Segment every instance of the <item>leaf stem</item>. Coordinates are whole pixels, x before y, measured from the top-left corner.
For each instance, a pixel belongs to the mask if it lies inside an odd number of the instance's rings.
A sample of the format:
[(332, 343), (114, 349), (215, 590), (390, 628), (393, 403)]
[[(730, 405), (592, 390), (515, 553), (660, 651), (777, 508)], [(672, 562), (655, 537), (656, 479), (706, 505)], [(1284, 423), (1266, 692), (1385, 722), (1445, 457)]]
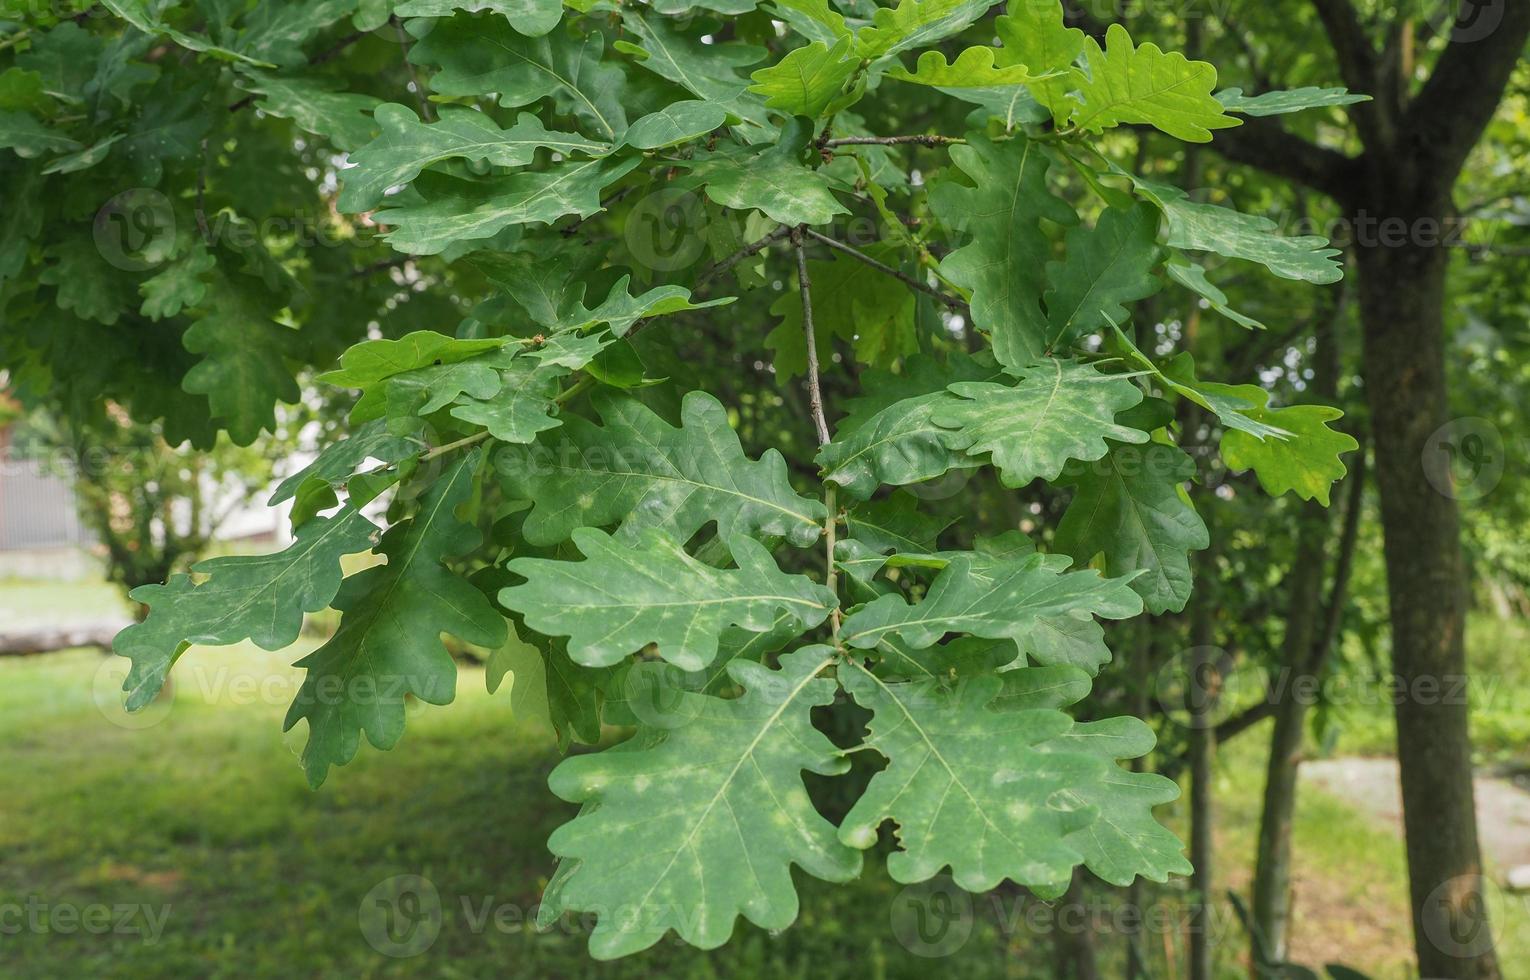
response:
[(789, 231), (795, 254), (799, 281), (799, 294), (801, 298), (808, 373), (810, 407), (820, 447), (829, 444), (831, 437), (825, 414), (820, 379), (820, 366), (816, 344), (816, 334), (811, 301), (811, 282), (802, 241), (804, 233), (811, 235), (816, 234), (802, 226), (798, 226)]
[[(789, 230), (797, 265), (808, 373), (810, 408), (820, 447), (827, 445), (831, 439), (824, 408), (811, 295), (811, 282), (803, 242), (804, 233), (813, 234), (806, 226), (800, 225)], [(825, 585), (837, 598), (837, 571), (835, 561), (838, 516), (836, 486), (826, 481), (824, 495), (827, 514), (825, 531), (826, 551)], [(837, 606), (831, 613), (831, 628), (837, 643), (841, 623), (840, 612)]]
[(919, 291), (926, 293), (956, 311), (966, 313), (970, 311), (969, 305), (960, 298), (945, 293), (876, 259), (849, 245), (810, 229), (804, 229), (805, 234), (813, 239), (842, 252), (883, 273), (894, 278)]

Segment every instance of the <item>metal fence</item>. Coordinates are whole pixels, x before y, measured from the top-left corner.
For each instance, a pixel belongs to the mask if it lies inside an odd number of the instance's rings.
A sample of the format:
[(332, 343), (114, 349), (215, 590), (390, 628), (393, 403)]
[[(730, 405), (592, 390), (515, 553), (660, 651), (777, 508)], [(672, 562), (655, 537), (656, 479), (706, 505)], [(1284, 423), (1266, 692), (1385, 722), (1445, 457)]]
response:
[(68, 480), (41, 472), (39, 468), (26, 465), (0, 466), (0, 551), (10, 551), (70, 547), (89, 544), (92, 540), (90, 533), (79, 521), (73, 489)]

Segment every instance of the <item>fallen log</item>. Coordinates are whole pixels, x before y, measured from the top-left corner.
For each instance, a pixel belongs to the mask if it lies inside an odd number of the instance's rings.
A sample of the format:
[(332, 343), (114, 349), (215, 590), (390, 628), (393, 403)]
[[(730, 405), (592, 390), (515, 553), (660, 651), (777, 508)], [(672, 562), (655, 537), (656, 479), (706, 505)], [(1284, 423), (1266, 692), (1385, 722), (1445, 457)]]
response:
[(130, 623), (126, 620), (80, 624), (64, 627), (0, 629), (0, 656), (23, 656), (49, 653), (72, 648), (95, 647), (110, 650), (114, 636)]

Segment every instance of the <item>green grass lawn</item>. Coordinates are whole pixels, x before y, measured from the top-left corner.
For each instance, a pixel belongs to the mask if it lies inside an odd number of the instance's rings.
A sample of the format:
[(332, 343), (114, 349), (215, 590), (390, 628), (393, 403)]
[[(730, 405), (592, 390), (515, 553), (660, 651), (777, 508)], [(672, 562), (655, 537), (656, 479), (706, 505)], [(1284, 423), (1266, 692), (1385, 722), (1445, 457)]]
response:
[[(551, 797), (544, 783), (558, 756), (548, 735), (509, 716), (509, 695), (488, 696), (480, 669), (463, 668), (455, 705), (415, 710), (405, 738), (391, 754), (366, 748), (316, 793), (306, 787), (297, 762), (302, 733), (279, 733), (301, 649), (276, 654), (238, 647), (190, 652), (177, 667), (173, 698), (125, 728), (113, 697), (125, 661), (81, 651), (0, 663), (0, 977), (614, 977), (855, 977), (1027, 978), (1052, 976), (1045, 919), (1009, 895), (979, 897), (968, 938), (937, 960), (907, 950), (917, 910), (871, 855), (860, 881), (836, 887), (799, 876), (802, 910), (797, 926), (775, 937), (742, 922), (725, 949), (700, 953), (669, 942), (615, 965), (588, 961), (579, 923), (540, 934), (525, 924), (553, 867), (544, 839), (573, 809)], [(1383, 978), (1400, 977), (1409, 946), (1401, 843), (1334, 799), (1307, 792), (1298, 817), (1298, 951), (1318, 962), (1339, 958)], [(362, 931), (364, 899), (370, 928), (381, 923), (373, 889), (397, 875), (421, 875), (433, 884), (442, 908), (439, 936), (422, 956), (400, 959), (379, 954)], [(1228, 747), (1221, 770), (1220, 857), (1228, 884), (1246, 890), (1262, 771), (1259, 733)], [(1184, 935), (1171, 924), (1145, 937), (1159, 977), (1183, 976)], [(1225, 905), (1215, 919), (1224, 976), (1246, 976), (1244, 937)], [(1505, 951), (1530, 961), (1530, 919), (1517, 899), (1507, 910)], [(1183, 885), (1148, 889), (1147, 898), (1173, 924), (1183, 920)], [(131, 931), (92, 935), (68, 917), (87, 906), (124, 923)], [(1099, 939), (1103, 976), (1120, 976), (1124, 940), (1108, 934)], [(1099, 893), (1091, 901), (1108, 910), (1121, 902), (1121, 892)], [(1183, 809), (1170, 807), (1166, 817), (1182, 830)]]

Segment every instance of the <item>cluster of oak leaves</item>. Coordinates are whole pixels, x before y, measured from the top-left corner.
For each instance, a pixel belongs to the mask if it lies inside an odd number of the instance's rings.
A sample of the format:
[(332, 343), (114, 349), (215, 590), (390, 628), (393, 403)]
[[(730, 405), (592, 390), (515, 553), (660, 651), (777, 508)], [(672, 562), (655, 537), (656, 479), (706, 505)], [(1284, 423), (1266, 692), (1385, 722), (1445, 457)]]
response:
[[(1327, 427), (1339, 413), (1315, 406), (1273, 408), (1263, 388), (1201, 380), (1187, 354), (1166, 360), (1137, 347), (1126, 309), (1172, 280), (1251, 330), (1190, 255), (1201, 251), (1258, 263), (1284, 278), (1324, 284), (1340, 278), (1333, 249), (1119, 168), (1098, 141), (1115, 126), (1149, 127), (1197, 143), (1249, 116), (1352, 102), (1344, 91), (1216, 92), (1216, 70), (1110, 29), (1103, 45), (1065, 26), (1058, 0), (1016, 2), (953, 61), (932, 48), (984, 21), (989, 0), (768, 0), (784, 56), (759, 69), (767, 49), (705, 32), (757, 8), (759, 0), (330, 2), (305, 4), (292, 38), (349, 18), (363, 30), (397, 17), (437, 113), (322, 88), (263, 52), (192, 30), (173, 4), (109, 0), (134, 31), (224, 63), (265, 114), (286, 118), (348, 153), (338, 205), (386, 227), (395, 250), (473, 264), (536, 318), (523, 332), (423, 333), (354, 345), (323, 382), (358, 391), (349, 434), (280, 486), (272, 504), (293, 501), (295, 542), (275, 556), (214, 558), (166, 584), (135, 591), (150, 613), (120, 636), (130, 708), (149, 703), (188, 644), (291, 645), (308, 611), (339, 609), (338, 631), (312, 654), (286, 726), (308, 722), (303, 763), (314, 786), (367, 742), (387, 750), (403, 735), (407, 694), (438, 705), (453, 699), (456, 672), (441, 635), (494, 651), (489, 675), (542, 684), (560, 740), (598, 741), (603, 723), (636, 730), (613, 748), (564, 760), (550, 788), (584, 809), (549, 841), (560, 860), (543, 912), (597, 911), (591, 952), (609, 958), (649, 947), (670, 930), (702, 948), (726, 942), (738, 916), (775, 930), (796, 917), (791, 865), (828, 881), (851, 880), (889, 819), (899, 832), (887, 869), (901, 883), (949, 872), (963, 888), (986, 891), (1007, 877), (1043, 895), (1059, 895), (1079, 864), (1113, 884), (1189, 871), (1178, 841), (1152, 817), (1177, 787), (1118, 764), (1152, 750), (1152, 730), (1133, 717), (1079, 724), (1068, 713), (1109, 658), (1100, 621), (1184, 608), (1191, 590), (1190, 555), (1209, 539), (1184, 490), (1196, 467), (1176, 442), (1170, 400), (1187, 399), (1217, 418), (1227, 467), (1255, 471), (1266, 490), (1325, 501), (1352, 441)], [(831, 225), (851, 195), (884, 209), (890, 181), (906, 180), (893, 145), (847, 144), (830, 165), (825, 138), (869, 137), (850, 108), (897, 86), (917, 86), (972, 110), (928, 199), (948, 238), (937, 261), (917, 232), (892, 219), (884, 252), (921, 256), (920, 279), (961, 303), (989, 349), (940, 359), (899, 350), (864, 381), (818, 458), (825, 500), (797, 493), (778, 452), (750, 460), (712, 395), (688, 393), (678, 427), (643, 405), (625, 338), (654, 318), (707, 306), (678, 284), (634, 294), (627, 276), (587, 307), (585, 269), (558, 253), (558, 224), (590, 217), (622, 186), (689, 190), (767, 233)], [(904, 487), (985, 465), (1016, 491), (1039, 479), (1074, 489), (1047, 554), (1020, 530), (953, 552)], [(844, 774), (849, 756), (814, 726), (809, 713), (846, 695), (872, 714), (863, 742), (888, 760), (838, 827), (810, 803), (802, 773)], [(5, 111), (0, 128), (12, 149), (78, 169), (113, 149), (80, 145), (23, 112)], [(272, 397), (252, 408), (222, 384), (202, 387), (235, 436), (273, 427)], [(783, 572), (779, 548), (831, 549), (822, 577)], [(194, 286), (207, 258), (189, 245), (156, 290)], [(1051, 189), (1059, 171), (1080, 176), (1096, 198), (1086, 216)], [(414, 504), (383, 532), (367, 506), (390, 491)], [(796, 290), (778, 346), (807, 348)], [(281, 360), (247, 331), (239, 357)], [(382, 558), (346, 578), (341, 559), (370, 551)], [(713, 523), (717, 536), (699, 550), (686, 545)], [(506, 129), (493, 106), (520, 111)], [(467, 576), (459, 559), (489, 555)]]

